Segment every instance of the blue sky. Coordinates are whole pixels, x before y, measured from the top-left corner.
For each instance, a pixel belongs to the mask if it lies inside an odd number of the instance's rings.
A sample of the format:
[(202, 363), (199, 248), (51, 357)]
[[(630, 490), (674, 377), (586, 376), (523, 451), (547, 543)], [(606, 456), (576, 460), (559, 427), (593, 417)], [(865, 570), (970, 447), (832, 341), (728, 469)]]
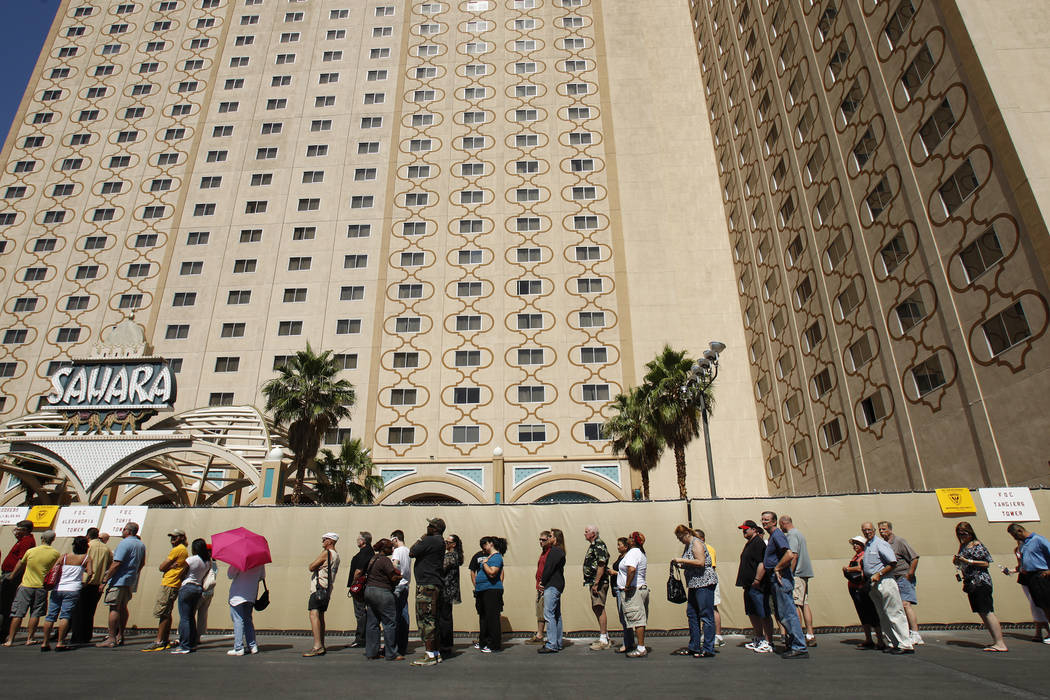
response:
[(0, 73), (0, 143), (7, 136), (29, 79), (61, 0), (0, 0), (0, 63), (4, 68)]

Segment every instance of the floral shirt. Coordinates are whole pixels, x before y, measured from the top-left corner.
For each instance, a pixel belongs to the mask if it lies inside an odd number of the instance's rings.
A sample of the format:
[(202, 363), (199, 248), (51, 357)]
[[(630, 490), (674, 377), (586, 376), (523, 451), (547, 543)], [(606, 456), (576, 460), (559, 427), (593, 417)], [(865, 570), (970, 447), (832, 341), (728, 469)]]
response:
[(682, 557), (683, 559), (699, 560), (701, 557), (694, 555), (694, 545), (699, 544), (702, 551), (702, 556), (705, 563), (704, 567), (683, 566), (687, 587), (691, 588), (712, 587), (718, 583), (717, 573), (711, 563), (711, 556), (707, 548), (699, 539), (694, 537), (684, 551)]
[(461, 553), (455, 550), (451, 550), (444, 553), (443, 562), (443, 571), (442, 576), (443, 580), (444, 596), (448, 601), (457, 604), (461, 602), (459, 569), (463, 562), (463, 558)]
[[(992, 580), (988, 568), (971, 565), (963, 563), (960, 568), (964, 581), (964, 587), (968, 592), (979, 586), (992, 586)], [(981, 542), (975, 540), (960, 548), (958, 555), (962, 558), (991, 563), (993, 559), (986, 548)]]
[(583, 577), (585, 585), (591, 585), (596, 583), (596, 578), (598, 567), (605, 567), (606, 570), (603, 578), (609, 576), (608, 567), (610, 557), (608, 549), (605, 543), (597, 537), (588, 547), (583, 564)]

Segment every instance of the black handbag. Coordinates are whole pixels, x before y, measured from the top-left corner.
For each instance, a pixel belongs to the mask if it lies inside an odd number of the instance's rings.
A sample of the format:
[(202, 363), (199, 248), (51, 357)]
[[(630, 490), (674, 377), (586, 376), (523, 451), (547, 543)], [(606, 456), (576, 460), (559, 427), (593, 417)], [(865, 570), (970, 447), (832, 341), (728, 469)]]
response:
[[(332, 578), (331, 557), (331, 553), (328, 551), (326, 564), (327, 570), (327, 587), (323, 588), (318, 585), (315, 586), (314, 599), (319, 603), (325, 603), (330, 599), (331, 588), (333, 584)], [(319, 580), (318, 572), (315, 572), (315, 578)]]
[(262, 594), (258, 596), (253, 605), (255, 611), (263, 611), (270, 605), (270, 599), (268, 589), (264, 580), (261, 580), (264, 589)]
[(667, 584), (667, 600), (672, 603), (677, 604), (684, 604), (687, 600), (687, 594), (685, 586), (681, 578), (680, 573), (673, 562), (669, 565), (669, 576)]

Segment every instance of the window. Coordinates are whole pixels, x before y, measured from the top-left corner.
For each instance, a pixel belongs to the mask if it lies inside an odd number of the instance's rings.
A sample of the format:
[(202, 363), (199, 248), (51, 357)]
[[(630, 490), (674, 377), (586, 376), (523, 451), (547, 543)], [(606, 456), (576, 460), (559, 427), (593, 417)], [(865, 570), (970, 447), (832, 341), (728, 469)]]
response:
[(993, 357), (997, 356), (1031, 336), (1031, 331), (1021, 302), (1016, 302), (981, 325)]
[(610, 398), (610, 388), (608, 384), (582, 384), (582, 397), (584, 401), (608, 401)]
[(880, 250), (880, 257), (888, 274), (894, 270), (907, 258), (909, 251), (907, 243), (904, 235), (899, 233), (888, 243)]
[(801, 308), (813, 294), (813, 286), (811, 277), (808, 275), (795, 287), (794, 294), (796, 308)]
[(231, 392), (213, 392), (209, 394), (209, 406), (229, 406), (233, 405), (234, 399), (234, 394)]
[(63, 210), (54, 210), (45, 212), (43, 223), (46, 224), (54, 224), (63, 222), (65, 220), (67, 212)]
[(338, 319), (336, 326), (336, 334), (359, 334), (361, 330), (362, 322), (360, 319)]
[(542, 442), (546, 440), (545, 424), (520, 424), (518, 427), (518, 442)]
[(894, 310), (900, 324), (902, 332), (906, 332), (920, 322), (927, 314), (921, 293), (915, 292), (901, 303), (896, 306)]
[(289, 260), (287, 269), (290, 271), (305, 271), (311, 269), (312, 261), (312, 257), (304, 257), (299, 256), (295, 257), (290, 257)]
[(842, 431), (839, 419), (836, 418), (820, 427), (825, 447), (830, 447), (842, 441), (844, 437)]
[[(603, 364), (608, 362), (608, 350), (604, 347), (583, 347), (581, 350), (581, 362), (587, 364)], [(520, 354), (519, 356), (519, 365), (520, 363)]]
[(266, 103), (266, 110), (273, 110), (284, 109), (287, 105), (287, 98), (276, 98), (274, 99), (268, 99)]
[(915, 8), (910, 0), (903, 0), (894, 12), (890, 17), (884, 30), (884, 33), (891, 47), (896, 47), (901, 38), (904, 34), (908, 25), (915, 14)]
[[(16, 313), (28, 313), (34, 311), (36, 308), (38, 303), (38, 299), (34, 297), (29, 297), (27, 298), (20, 298), (16, 299), (13, 310)], [(0, 373), (0, 376), (12, 376), (9, 374)]]
[(836, 304), (840, 318), (844, 318), (858, 306), (860, 302), (860, 295), (858, 289), (856, 280), (852, 280), (849, 284), (836, 298)]
[(920, 138), (927, 153), (931, 153), (944, 137), (953, 127), (957, 122), (948, 99), (944, 99), (941, 103), (930, 118), (923, 124), (919, 131)]
[(139, 248), (156, 246), (158, 239), (157, 234), (139, 234), (135, 236), (134, 247)]
[(841, 103), (839, 109), (841, 115), (844, 123), (850, 123), (853, 117), (859, 109), (863, 100), (863, 94), (858, 81), (854, 81), (850, 89)]
[(865, 426), (870, 426), (884, 419), (887, 415), (887, 411), (881, 391), (876, 393), (862, 400), (860, 406)]
[(86, 296), (71, 296), (67, 298), (65, 309), (68, 311), (84, 310), (88, 308), (90, 297)]
[(197, 203), (194, 207), (193, 216), (207, 216), (214, 215), (216, 208), (216, 203)]
[(478, 315), (458, 315), (456, 318), (456, 331), (461, 332), (477, 331), (481, 330), (482, 324), (482, 318)]
[(826, 394), (832, 389), (833, 382), (830, 368), (825, 368), (814, 376), (812, 380), (813, 392), (818, 399)]
[(101, 236), (95, 235), (97, 236), (89, 236), (84, 238), (84, 244), (83, 246), (85, 250), (100, 250), (105, 248), (108, 241), (108, 237), (103, 235)]
[(535, 349), (528, 348), (517, 350), (517, 364), (522, 366), (535, 365), (539, 365), (543, 364), (543, 357), (544, 353), (543, 349)]
[(278, 336), (297, 336), (302, 334), (303, 321), (280, 321), (278, 324)]
[(148, 263), (133, 263), (128, 265), (126, 274), (128, 278), (145, 277), (149, 275), (151, 265)]
[(481, 358), (479, 350), (457, 350), (454, 354), (454, 365), (457, 367), (471, 367), (480, 366)]
[(909, 98), (914, 97), (918, 88), (925, 82), (934, 67), (935, 61), (932, 54), (929, 49), (927, 44), (924, 44), (902, 75), (901, 82), (905, 89), (906, 93)]
[(180, 339), (185, 339), (188, 337), (189, 329), (189, 324), (173, 324), (166, 327), (165, 335), (165, 339), (169, 340)]
[(869, 362), (874, 356), (873, 351), (868, 336), (865, 335), (847, 347), (847, 353), (852, 363), (854, 371), (858, 369)]
[(968, 158), (963, 164), (956, 169), (948, 179), (938, 190), (942, 204), (949, 216), (965, 201), (974, 193), (980, 184)]
[(524, 385), (517, 387), (517, 399), (519, 403), (542, 403), (545, 399), (545, 386), (534, 386)]
[(852, 152), (858, 168), (862, 168), (870, 159), (873, 155), (877, 147), (877, 143), (871, 128), (869, 127), (861, 137), (857, 144), (853, 149)]
[(414, 427), (388, 427), (387, 443), (393, 445), (409, 445), (414, 444)]
[(195, 305), (197, 295), (196, 292), (175, 292), (173, 296), (172, 307), (191, 307)]
[(250, 303), (251, 294), (251, 290), (232, 290), (228, 292), (227, 305), (244, 305)]
[(876, 186), (867, 196), (865, 200), (871, 220), (875, 220), (888, 205), (892, 199), (892, 195), (887, 178), (883, 177)]
[(579, 314), (579, 323), (581, 328), (596, 328), (605, 327), (606, 324), (604, 312), (584, 312), (582, 310)]
[(180, 275), (198, 275), (202, 273), (203, 265), (203, 261), (183, 261), (180, 266)]
[(823, 329), (819, 321), (816, 321), (803, 332), (804, 348), (806, 352), (812, 351), (822, 340), (824, 336)]
[(990, 227), (973, 242), (966, 246), (961, 252), (959, 256), (969, 282), (973, 282), (974, 280), (999, 261), (1003, 259), (1004, 255), (1000, 242), (996, 234), (994, 227)]
[(56, 343), (70, 343), (77, 342), (79, 339), (81, 328), (59, 328), (56, 337)]

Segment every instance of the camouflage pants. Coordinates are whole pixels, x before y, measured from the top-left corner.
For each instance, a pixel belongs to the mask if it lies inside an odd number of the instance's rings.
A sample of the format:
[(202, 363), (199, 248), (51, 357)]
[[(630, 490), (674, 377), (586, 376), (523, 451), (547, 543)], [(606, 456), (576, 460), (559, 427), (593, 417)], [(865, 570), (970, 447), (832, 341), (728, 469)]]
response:
[(437, 621), (441, 596), (441, 588), (436, 585), (416, 585), (416, 617), (420, 636), (428, 649), (437, 649), (436, 633)]

